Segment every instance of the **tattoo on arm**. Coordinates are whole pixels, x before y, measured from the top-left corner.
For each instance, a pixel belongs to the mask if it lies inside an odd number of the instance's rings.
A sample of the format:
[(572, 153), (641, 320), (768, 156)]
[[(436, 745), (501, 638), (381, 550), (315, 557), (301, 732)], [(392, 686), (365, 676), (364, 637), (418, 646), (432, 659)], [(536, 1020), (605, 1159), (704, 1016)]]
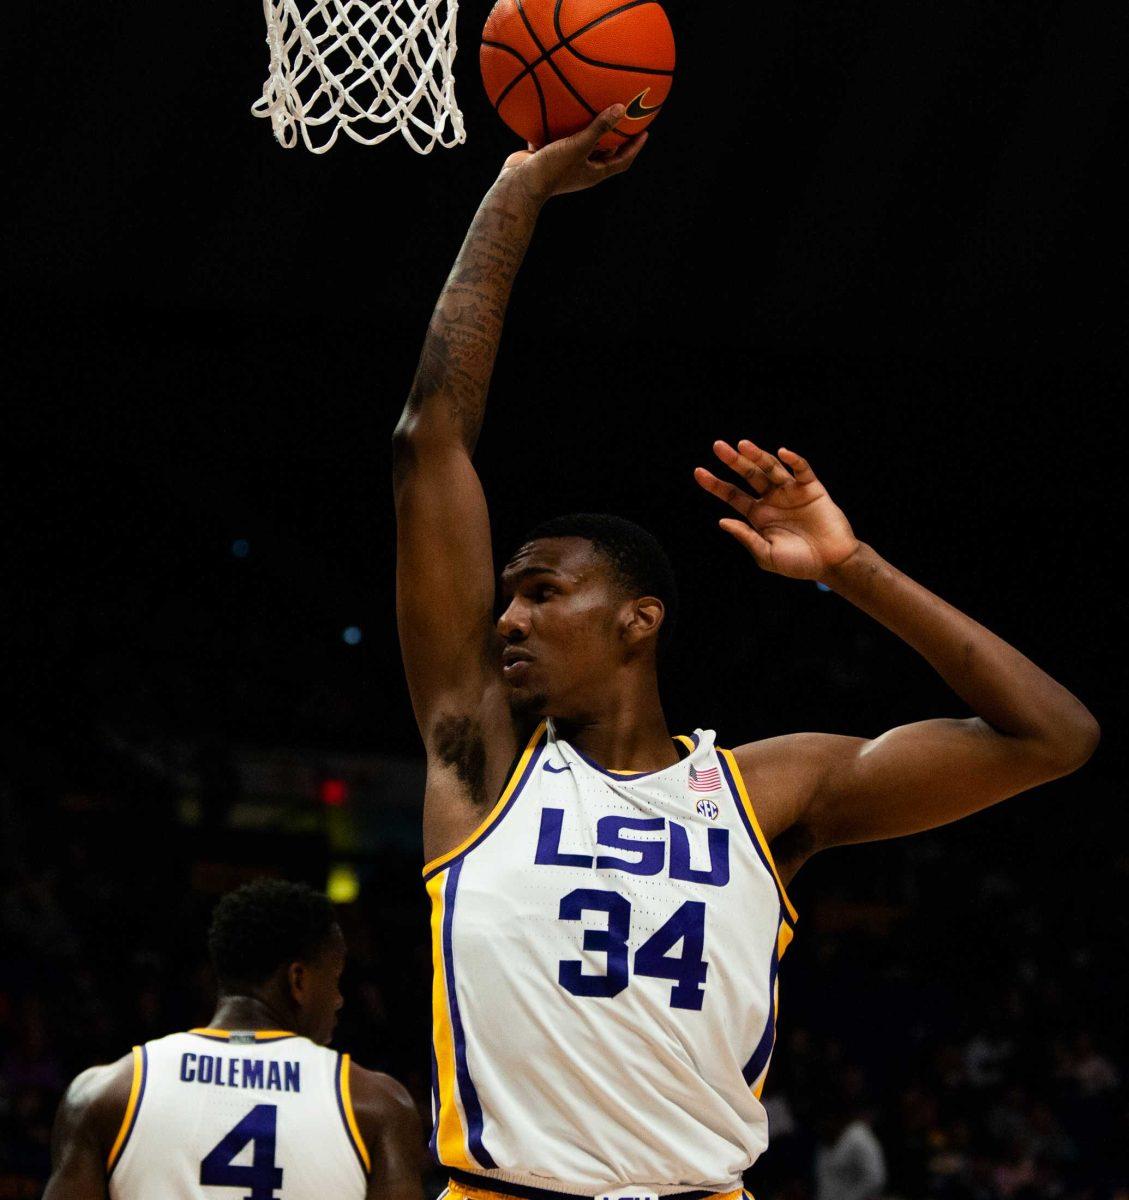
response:
[(472, 451), (482, 424), (487, 393), (512, 285), (532, 236), (537, 210), (520, 193), (497, 184), (483, 201), (433, 313), (404, 415), (409, 420), (422, 417), (452, 426), (453, 431)]

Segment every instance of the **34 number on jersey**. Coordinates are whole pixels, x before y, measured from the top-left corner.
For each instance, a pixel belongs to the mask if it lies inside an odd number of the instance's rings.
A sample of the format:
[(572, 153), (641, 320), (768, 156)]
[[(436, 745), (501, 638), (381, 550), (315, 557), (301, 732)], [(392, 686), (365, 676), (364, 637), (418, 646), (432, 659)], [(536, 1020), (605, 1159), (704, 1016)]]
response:
[[(200, 1181), (201, 1185), (249, 1189), (241, 1200), (278, 1200), (275, 1192), (282, 1186), (283, 1170), (275, 1164), (277, 1119), (277, 1105), (260, 1104), (256, 1106), (223, 1137), (200, 1163)], [(252, 1165), (235, 1165), (234, 1160), (249, 1142), (253, 1144)]]
[[(624, 990), (630, 982), (628, 938), (631, 918), (631, 904), (620, 892), (581, 888), (566, 894), (560, 902), (559, 917), (563, 920), (582, 920), (585, 912), (606, 913), (607, 928), (585, 928), (581, 948), (606, 955), (607, 970), (603, 975), (585, 974), (581, 960), (563, 960), (559, 963), (558, 978), (561, 985), (573, 995), (611, 997)], [(705, 903), (687, 900), (635, 953), (634, 970), (636, 975), (676, 981), (670, 996), (671, 1007), (698, 1011), (702, 1009), (708, 964), (703, 959), (705, 931)], [(670, 953), (680, 941), (682, 945), (681, 955)]]

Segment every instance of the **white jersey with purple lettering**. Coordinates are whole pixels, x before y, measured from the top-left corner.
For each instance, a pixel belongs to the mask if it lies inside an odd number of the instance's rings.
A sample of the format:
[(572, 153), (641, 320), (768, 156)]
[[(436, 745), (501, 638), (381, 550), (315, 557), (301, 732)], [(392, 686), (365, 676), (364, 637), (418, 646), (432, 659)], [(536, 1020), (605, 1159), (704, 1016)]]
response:
[(654, 1196), (689, 1191), (730, 1192), (767, 1144), (767, 1121), (760, 1097), (775, 1039), (779, 959), (792, 939), (796, 915), (784, 891), (733, 754), (715, 747), (713, 730), (675, 739), (684, 757), (662, 771), (609, 773), (558, 735), (550, 719), (540, 725), (518, 759), (495, 808), (465, 843), (428, 864), (424, 872), (431, 901), (434, 967), (433, 1152), (458, 1181), (545, 1190), (595, 1196), (631, 1188)]
[(350, 1059), (302, 1037), (281, 1031), (241, 1032), (200, 1028), (162, 1038), (134, 1048), (133, 1080), (125, 1117), (108, 1162), (110, 1200), (326, 1200), (363, 1200), (367, 1189), (368, 1154), (354, 1117), (349, 1088)]

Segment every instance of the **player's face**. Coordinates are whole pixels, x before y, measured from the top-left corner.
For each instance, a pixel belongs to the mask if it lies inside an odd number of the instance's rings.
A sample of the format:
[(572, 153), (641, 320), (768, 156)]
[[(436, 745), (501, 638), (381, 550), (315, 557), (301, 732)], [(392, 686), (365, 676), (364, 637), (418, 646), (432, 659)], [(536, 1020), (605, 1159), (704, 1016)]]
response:
[(501, 574), (500, 593), (503, 610), (497, 622), (503, 678), (510, 689), (511, 706), (518, 712), (575, 720), (591, 715), (599, 706), (599, 698), (624, 654), (622, 631), (633, 605), (617, 587), (610, 567), (583, 537), (538, 538), (519, 549)]
[(300, 994), (297, 998), (302, 1010), (304, 1029), (299, 1031), (317, 1043), (324, 1045), (331, 1041), (343, 999), (340, 990), (340, 982), (346, 959), (346, 947), (342, 931), (335, 924), (329, 941), (316, 958), (304, 964)]

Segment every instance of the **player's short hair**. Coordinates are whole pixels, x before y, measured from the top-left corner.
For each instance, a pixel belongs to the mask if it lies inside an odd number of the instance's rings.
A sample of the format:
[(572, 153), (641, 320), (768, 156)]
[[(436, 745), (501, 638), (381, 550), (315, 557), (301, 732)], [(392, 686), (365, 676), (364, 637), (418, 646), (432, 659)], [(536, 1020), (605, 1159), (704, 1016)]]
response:
[(310, 962), (326, 947), (337, 921), (332, 903), (327, 897), (304, 884), (275, 879), (258, 879), (224, 896), (215, 907), (208, 936), (209, 951), (221, 991), (264, 983), (281, 966), (300, 961)]
[(617, 580), (627, 594), (634, 597), (646, 595), (654, 596), (662, 601), (665, 613), (658, 635), (657, 650), (661, 655), (669, 644), (674, 631), (678, 608), (678, 591), (674, 571), (666, 551), (650, 532), (628, 519), (609, 514), (591, 513), (575, 513), (549, 519), (536, 526), (523, 540), (523, 545), (541, 538), (578, 537), (587, 540), (610, 565)]

